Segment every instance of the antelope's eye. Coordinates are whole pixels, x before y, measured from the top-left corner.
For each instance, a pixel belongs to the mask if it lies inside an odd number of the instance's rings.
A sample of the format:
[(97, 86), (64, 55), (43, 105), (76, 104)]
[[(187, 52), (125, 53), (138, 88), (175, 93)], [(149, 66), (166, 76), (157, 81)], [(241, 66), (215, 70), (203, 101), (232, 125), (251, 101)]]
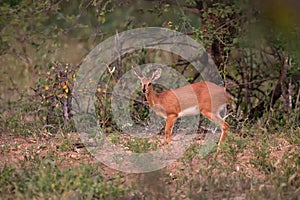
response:
[(148, 86), (151, 86), (153, 84), (150, 82), (149, 81)]

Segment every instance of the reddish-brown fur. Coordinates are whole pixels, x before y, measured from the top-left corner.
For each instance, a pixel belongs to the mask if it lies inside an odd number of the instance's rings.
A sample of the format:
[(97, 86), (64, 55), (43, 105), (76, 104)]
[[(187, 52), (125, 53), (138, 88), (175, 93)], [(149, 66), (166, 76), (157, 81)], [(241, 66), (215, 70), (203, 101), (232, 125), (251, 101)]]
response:
[(165, 140), (170, 144), (172, 131), (176, 119), (183, 116), (194, 115), (201, 113), (206, 117), (220, 126), (222, 133), (219, 142), (219, 144), (225, 140), (226, 134), (229, 127), (228, 123), (223, 120), (220, 116), (219, 113), (223, 107), (225, 107), (227, 103), (229, 103), (225, 88), (217, 85), (213, 83), (207, 81), (199, 82), (179, 88), (158, 93), (153, 91), (152, 81), (153, 81), (159, 78), (161, 73), (161, 69), (158, 69), (153, 73), (152, 78), (145, 78), (139, 75), (135, 72), (137, 76), (138, 76), (142, 83), (142, 89), (148, 102), (150, 107), (159, 115), (166, 118), (165, 133)]

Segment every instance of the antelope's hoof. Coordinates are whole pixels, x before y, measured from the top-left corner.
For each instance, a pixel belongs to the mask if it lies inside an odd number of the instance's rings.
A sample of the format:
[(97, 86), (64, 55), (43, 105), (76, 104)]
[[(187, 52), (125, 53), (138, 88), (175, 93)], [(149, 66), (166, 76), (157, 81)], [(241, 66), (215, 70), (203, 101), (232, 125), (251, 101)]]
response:
[(165, 140), (162, 142), (162, 146), (166, 146), (170, 143), (166, 140)]

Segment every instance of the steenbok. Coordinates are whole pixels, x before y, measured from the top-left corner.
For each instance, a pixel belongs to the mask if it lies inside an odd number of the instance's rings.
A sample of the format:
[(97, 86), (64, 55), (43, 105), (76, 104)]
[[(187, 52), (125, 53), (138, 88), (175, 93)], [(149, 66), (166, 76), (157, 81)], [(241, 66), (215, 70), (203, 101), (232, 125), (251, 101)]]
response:
[(223, 120), (219, 113), (227, 106), (225, 105), (229, 103), (225, 88), (217, 85), (211, 82), (205, 81), (199, 82), (171, 90), (168, 90), (160, 93), (156, 93), (153, 89), (152, 83), (161, 76), (161, 71), (163, 71), (159, 68), (153, 73), (151, 78), (147, 78), (138, 73), (134, 70), (135, 75), (141, 80), (142, 86), (142, 91), (145, 96), (148, 103), (150, 107), (156, 114), (161, 116), (166, 119), (165, 130), (165, 142), (170, 143), (171, 139), (172, 130), (174, 126), (175, 119), (185, 116), (189, 116), (196, 115), (201, 113), (210, 120), (217, 124), (222, 129), (222, 133), (218, 145), (225, 140), (226, 132), (229, 127), (228, 123)]

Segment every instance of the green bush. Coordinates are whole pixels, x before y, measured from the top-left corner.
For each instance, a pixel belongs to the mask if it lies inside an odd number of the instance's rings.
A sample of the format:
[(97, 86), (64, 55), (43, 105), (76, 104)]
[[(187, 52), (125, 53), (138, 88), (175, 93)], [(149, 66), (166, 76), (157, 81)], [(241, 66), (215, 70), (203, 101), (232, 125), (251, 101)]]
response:
[(76, 74), (78, 66), (68, 64), (52, 63), (48, 65), (48, 70), (45, 74), (41, 74), (39, 79), (37, 81), (35, 90), (36, 94), (40, 97), (39, 100), (40, 107), (39, 112), (39, 116), (50, 131), (56, 131), (60, 128), (72, 128), (72, 124), (69, 122), (72, 116), (71, 112), (72, 108), (71, 106), (73, 93), (72, 92), (73, 86), (76, 79)]

